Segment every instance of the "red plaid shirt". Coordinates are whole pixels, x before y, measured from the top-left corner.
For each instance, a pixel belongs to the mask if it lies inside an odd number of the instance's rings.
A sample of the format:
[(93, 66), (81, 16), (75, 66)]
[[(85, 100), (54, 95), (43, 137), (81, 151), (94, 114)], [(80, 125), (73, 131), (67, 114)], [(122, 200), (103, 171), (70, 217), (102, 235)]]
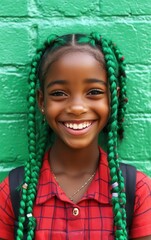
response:
[[(90, 240), (107, 239), (112, 240), (114, 239), (113, 222), (113, 213), (111, 203), (110, 205), (111, 199), (109, 179), (109, 172), (106, 153), (101, 150), (101, 155), (100, 164), (95, 176), (83, 198), (76, 204), (70, 201), (63, 191), (59, 187), (50, 170), (50, 167), (48, 161), (48, 152), (45, 154), (42, 168), (40, 173), (40, 177), (38, 186), (38, 190), (33, 212), (37, 220), (37, 225), (35, 233), (35, 239), (38, 240), (44, 239), (45, 240), (51, 239), (52, 240)], [(135, 203), (133, 223), (130, 233), (131, 233), (131, 238), (137, 238), (149, 235), (151, 235), (151, 180), (147, 176), (140, 172), (137, 172), (136, 198)], [(10, 199), (9, 186), (8, 177), (0, 185), (0, 238), (12, 240), (14, 239), (13, 233), (14, 227), (14, 215)]]

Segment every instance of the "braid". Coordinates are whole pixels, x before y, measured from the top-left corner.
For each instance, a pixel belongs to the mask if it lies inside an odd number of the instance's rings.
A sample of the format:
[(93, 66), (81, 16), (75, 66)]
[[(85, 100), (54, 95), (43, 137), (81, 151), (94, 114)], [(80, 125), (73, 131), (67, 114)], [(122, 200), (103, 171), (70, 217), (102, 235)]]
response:
[(111, 96), (110, 105), (111, 107), (110, 118), (108, 126), (108, 159), (110, 170), (112, 189), (112, 200), (114, 216), (115, 232), (115, 236), (117, 240), (120, 239), (127, 239), (126, 224), (126, 214), (124, 206), (126, 202), (126, 198), (124, 190), (124, 181), (123, 177), (119, 168), (119, 164), (117, 158), (118, 158), (117, 153), (117, 126), (118, 128), (117, 122), (118, 106), (117, 87), (116, 66), (114, 59), (112, 50), (106, 40), (102, 38), (101, 40), (102, 48), (106, 62), (106, 65), (107, 69), (110, 88)]
[[(110, 97), (110, 107), (111, 105), (110, 119), (108, 125), (108, 159), (110, 170), (111, 181), (112, 189), (112, 200), (114, 215), (115, 235), (116, 239), (127, 239), (126, 222), (126, 210), (125, 212), (126, 197), (124, 189), (124, 179), (121, 172), (119, 166), (117, 150), (117, 137), (118, 139), (117, 133), (121, 138), (123, 131), (123, 119), (126, 108), (125, 105), (126, 89), (125, 82), (126, 78), (125, 69), (125, 65), (124, 60), (121, 54), (115, 45), (100, 37), (100, 35), (96, 33), (93, 33), (89, 36), (94, 40), (95, 38), (95, 46), (99, 47), (103, 53), (105, 58), (108, 75), (111, 96)], [(117, 83), (121, 90), (119, 98), (117, 96)], [(117, 79), (117, 62), (119, 69), (119, 74)], [(91, 45), (94, 46), (93, 41)]]
[[(46, 123), (39, 127), (39, 130), (36, 122), (36, 100), (37, 78), (37, 69), (39, 62), (46, 47), (51, 44), (55, 43), (56, 36), (52, 35), (44, 45), (43, 47), (37, 50), (37, 53), (32, 63), (31, 72), (29, 78), (29, 85), (28, 108), (28, 132), (27, 130), (28, 138), (28, 144), (29, 158), (26, 164), (24, 169), (25, 173), (24, 179), (24, 183), (22, 187), (22, 194), (20, 203), (19, 216), (19, 221), (17, 232), (17, 240), (23, 239), (24, 231), (24, 223), (27, 215), (28, 219), (28, 234), (27, 236), (29, 240), (34, 238), (34, 232), (36, 225), (36, 221), (32, 214), (33, 210), (33, 206), (37, 190), (36, 191), (37, 182), (38, 184), (39, 173), (41, 166), (43, 155), (45, 151), (46, 146), (48, 137), (48, 127)], [(36, 138), (39, 131), (41, 132), (40, 137)]]
[(124, 130), (123, 127), (124, 117), (126, 109), (126, 104), (128, 100), (126, 97), (126, 81), (125, 64), (124, 58), (123, 56), (119, 50), (116, 45), (111, 42), (110, 41), (110, 45), (113, 50), (114, 53), (118, 62), (119, 66), (119, 85), (120, 89), (119, 96), (118, 116), (118, 133), (121, 139), (123, 138), (123, 134)]
[[(125, 209), (126, 199), (124, 184), (124, 180), (119, 166), (117, 150), (118, 133), (120, 137), (122, 137), (123, 131), (123, 119), (126, 108), (125, 106), (126, 98), (126, 84), (125, 65), (124, 60), (121, 54), (115, 45), (100, 37), (100, 35), (96, 33), (93, 33), (88, 36), (82, 36), (78, 41), (79, 44), (88, 44), (95, 48), (99, 48), (103, 54), (105, 59), (108, 76), (109, 83), (111, 96), (110, 97), (110, 119), (108, 125), (108, 159), (110, 171), (112, 190), (112, 200), (114, 216), (115, 236), (116, 240), (123, 240), (127, 239), (126, 222), (126, 213)], [(118, 99), (117, 86), (119, 86), (121, 91), (119, 97)], [(119, 66), (119, 74), (117, 77), (117, 69)]]
[[(111, 96), (110, 97), (110, 117), (108, 125), (108, 159), (110, 171), (112, 190), (112, 200), (114, 216), (115, 236), (116, 240), (127, 240), (126, 221), (126, 212), (124, 207), (126, 203), (126, 198), (124, 190), (124, 179), (120, 170), (119, 165), (117, 151), (117, 145), (118, 135), (122, 137), (123, 129), (123, 121), (126, 108), (125, 106), (126, 100), (126, 87), (125, 62), (120, 52), (112, 42), (109, 42), (96, 33), (93, 33), (88, 36), (79, 34), (73, 35), (67, 35), (60, 37), (55, 35), (51, 35), (41, 48), (38, 49), (35, 57), (32, 63), (31, 72), (29, 78), (28, 115), (28, 144), (29, 158), (25, 166), (25, 170), (24, 183), (22, 187), (22, 195), (20, 203), (19, 216), (19, 223), (17, 233), (17, 240), (23, 239), (24, 231), (24, 226), (26, 215), (28, 219), (27, 230), (27, 239), (30, 240), (34, 239), (34, 233), (36, 226), (36, 220), (33, 215), (33, 211), (34, 203), (37, 191), (37, 186), (42, 163), (42, 159), (48, 143), (49, 131), (50, 129), (46, 122), (38, 126), (39, 117), (37, 117), (36, 92), (39, 83), (42, 90), (43, 90), (43, 85), (42, 76), (38, 78), (41, 81), (37, 81), (37, 74), (41, 72), (43, 67), (43, 62), (45, 61), (47, 57), (60, 48), (66, 46), (89, 45), (91, 49), (104, 55), (107, 70)], [(117, 86), (119, 86), (121, 91), (120, 92), (119, 99), (117, 95)], [(49, 58), (45, 67), (44, 65), (45, 74), (49, 65)], [(117, 66), (119, 71), (118, 70), (119, 75), (117, 77)]]
[[(39, 174), (41, 166), (43, 155), (45, 151), (46, 146), (48, 137), (48, 128), (47, 124), (44, 124), (44, 126), (42, 126), (42, 130), (41, 131), (42, 135), (40, 136), (40, 140), (37, 147), (37, 158), (35, 162), (33, 162), (32, 166), (31, 181), (30, 185), (27, 191), (27, 216), (31, 214), (33, 209), (33, 206), (37, 190), (36, 189), (37, 184), (38, 182)], [(32, 240), (34, 237), (34, 230), (36, 225), (36, 221), (34, 217), (32, 215), (30, 218), (29, 216), (28, 227), (28, 233), (27, 237)]]
[[(36, 89), (35, 78), (34, 68), (33, 68), (29, 77), (29, 89), (28, 108), (29, 113), (28, 120), (28, 143), (29, 159), (25, 167), (25, 177), (24, 181), (26, 185), (26, 187), (29, 186), (31, 177), (31, 164), (29, 163), (32, 163), (36, 161), (36, 135), (35, 116), (35, 93)], [(19, 213), (20, 213), (19, 218), (19, 226), (17, 232), (17, 239), (21, 239), (23, 238), (23, 234), (25, 217), (25, 212), (27, 200), (27, 189), (23, 187), (22, 192), (22, 197), (21, 199)]]

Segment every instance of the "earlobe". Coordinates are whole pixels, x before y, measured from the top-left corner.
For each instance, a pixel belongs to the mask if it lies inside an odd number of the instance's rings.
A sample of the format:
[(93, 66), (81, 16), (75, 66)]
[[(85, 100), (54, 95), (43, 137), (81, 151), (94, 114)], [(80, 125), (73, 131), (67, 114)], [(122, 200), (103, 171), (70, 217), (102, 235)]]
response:
[(38, 89), (37, 92), (37, 101), (39, 109), (42, 113), (43, 115), (44, 113), (44, 95), (41, 89)]

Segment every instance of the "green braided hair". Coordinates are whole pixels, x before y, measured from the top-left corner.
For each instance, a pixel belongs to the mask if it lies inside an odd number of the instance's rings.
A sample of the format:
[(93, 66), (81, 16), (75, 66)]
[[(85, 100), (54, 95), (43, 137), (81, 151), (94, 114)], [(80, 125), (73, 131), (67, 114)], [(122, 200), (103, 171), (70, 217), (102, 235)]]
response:
[[(111, 189), (112, 197), (112, 201), (114, 217), (115, 237), (116, 240), (127, 240), (126, 221), (126, 210), (125, 212), (126, 197), (124, 187), (124, 180), (121, 172), (119, 166), (117, 150), (117, 145), (118, 137), (123, 138), (123, 124), (126, 107), (125, 106), (127, 101), (126, 94), (126, 84), (125, 63), (124, 58), (115, 44), (96, 33), (89, 34), (91, 35), (75, 34), (70, 34), (62, 36), (51, 35), (43, 45), (42, 47), (38, 49), (31, 65), (31, 71), (29, 77), (28, 111), (28, 145), (29, 157), (25, 167), (24, 183), (22, 186), (22, 194), (20, 204), (18, 226), (16, 239), (19, 240), (23, 239), (24, 233), (24, 227), (26, 218), (28, 219), (27, 230), (27, 239), (30, 240), (34, 239), (34, 234), (36, 226), (36, 220), (33, 215), (33, 209), (37, 191), (37, 186), (44, 153), (50, 141), (50, 137), (53, 133), (47, 123), (43, 121), (42, 117), (38, 110), (36, 103), (36, 94), (38, 87), (44, 92), (44, 82), (50, 66), (55, 60), (59, 59), (60, 56), (68, 51), (76, 51), (78, 50), (90, 53), (104, 66), (107, 72), (110, 91), (110, 118), (107, 125), (108, 141), (108, 160), (109, 164), (112, 190)], [(118, 95), (117, 87), (121, 88)]]

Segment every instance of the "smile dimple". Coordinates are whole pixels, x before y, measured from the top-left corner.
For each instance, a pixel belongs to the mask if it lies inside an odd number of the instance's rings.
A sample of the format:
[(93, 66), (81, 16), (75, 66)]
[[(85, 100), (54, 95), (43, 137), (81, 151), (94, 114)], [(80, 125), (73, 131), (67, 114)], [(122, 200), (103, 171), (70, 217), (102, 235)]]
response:
[(82, 123), (77, 124), (79, 123), (76, 123), (64, 122), (64, 125), (68, 128), (76, 130), (79, 130), (84, 129), (88, 127), (93, 123), (89, 121), (86, 121)]

